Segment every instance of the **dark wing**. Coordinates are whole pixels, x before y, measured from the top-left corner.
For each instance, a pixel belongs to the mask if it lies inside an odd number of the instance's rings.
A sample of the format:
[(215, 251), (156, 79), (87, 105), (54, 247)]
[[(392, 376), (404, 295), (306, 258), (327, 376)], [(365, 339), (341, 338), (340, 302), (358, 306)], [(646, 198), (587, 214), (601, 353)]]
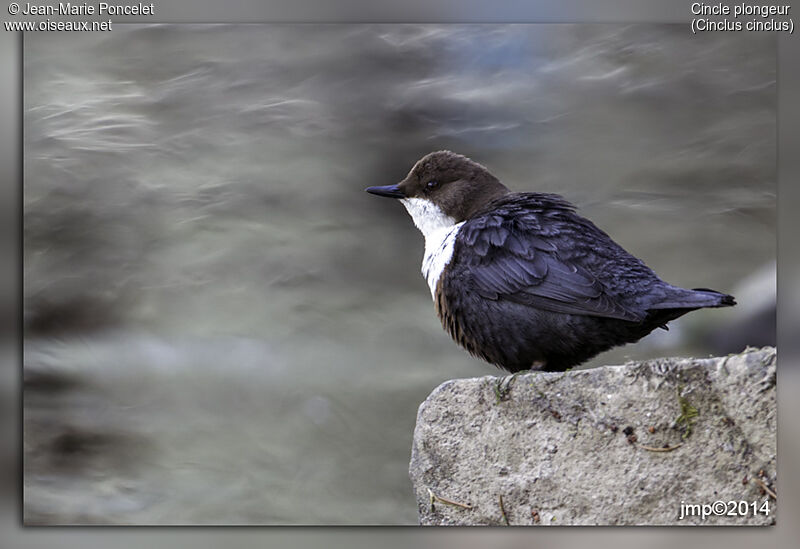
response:
[(647, 313), (646, 308), (640, 307), (635, 294), (627, 294), (614, 287), (625, 280), (606, 280), (616, 268), (622, 278), (633, 273), (631, 280), (658, 279), (644, 264), (626, 252), (590, 222), (574, 213), (573, 207), (558, 196), (535, 193), (527, 193), (498, 201), (488, 212), (466, 221), (457, 235), (453, 265), (463, 286), (487, 299), (513, 301), (553, 312), (614, 318), (631, 321), (642, 321)]

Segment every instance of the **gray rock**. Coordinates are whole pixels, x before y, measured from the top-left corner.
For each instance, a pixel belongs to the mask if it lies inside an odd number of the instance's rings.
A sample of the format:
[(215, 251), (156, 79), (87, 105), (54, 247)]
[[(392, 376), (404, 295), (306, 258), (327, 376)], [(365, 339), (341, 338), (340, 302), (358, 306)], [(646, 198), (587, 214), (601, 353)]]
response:
[[(725, 357), (702, 359), (671, 358), (560, 373), (527, 373), (511, 378), (486, 377), (448, 381), (437, 387), (419, 408), (409, 471), (416, 495), (421, 525), (681, 525), (685, 524), (774, 525), (777, 502), (766, 490), (776, 492), (776, 351), (771, 346)], [(690, 515), (692, 505), (699, 505), (698, 515), (706, 511), (706, 517)], [(720, 510), (737, 514), (717, 516)]]

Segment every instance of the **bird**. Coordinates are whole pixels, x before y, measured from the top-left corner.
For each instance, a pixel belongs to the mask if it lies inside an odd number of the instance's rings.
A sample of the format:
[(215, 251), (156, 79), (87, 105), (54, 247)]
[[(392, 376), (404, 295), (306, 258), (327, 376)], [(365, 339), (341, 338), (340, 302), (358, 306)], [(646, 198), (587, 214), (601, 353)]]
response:
[(429, 153), (416, 162), (406, 177), (398, 184), (366, 187), (366, 193), (400, 200), (426, 241), (421, 271), (429, 287), (436, 312), (447, 334), (469, 353), (509, 372), (533, 371), (563, 371), (579, 365), (607, 349), (636, 342), (657, 328), (669, 329), (666, 323), (696, 309), (735, 306), (735, 297), (707, 288), (686, 289), (666, 283), (639, 259), (630, 254), (591, 221), (576, 212), (576, 207), (558, 194), (534, 192), (512, 192), (484, 166), (463, 155), (445, 150)]

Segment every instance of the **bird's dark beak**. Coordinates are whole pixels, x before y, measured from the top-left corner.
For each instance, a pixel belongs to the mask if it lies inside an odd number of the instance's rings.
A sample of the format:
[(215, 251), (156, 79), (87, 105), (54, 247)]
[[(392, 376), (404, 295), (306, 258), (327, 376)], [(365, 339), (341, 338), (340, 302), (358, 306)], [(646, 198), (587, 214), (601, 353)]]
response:
[(396, 198), (406, 198), (405, 194), (400, 190), (399, 185), (388, 185), (386, 186), (375, 186), (366, 188), (365, 191), (372, 194), (385, 197)]

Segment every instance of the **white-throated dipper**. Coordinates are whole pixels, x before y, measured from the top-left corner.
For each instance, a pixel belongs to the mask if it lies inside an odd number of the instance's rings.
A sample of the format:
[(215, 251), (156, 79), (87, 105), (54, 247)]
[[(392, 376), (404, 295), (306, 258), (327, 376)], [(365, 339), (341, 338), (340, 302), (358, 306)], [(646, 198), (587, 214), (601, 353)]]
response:
[(574, 206), (558, 195), (532, 192), (511, 192), (483, 166), (462, 155), (441, 150), (422, 157), (399, 184), (366, 188), (367, 193), (399, 199), (426, 240), (421, 272), (429, 285), (438, 316), (448, 334), (470, 353), (511, 372), (526, 370), (560, 371), (579, 364), (612, 347), (636, 341), (675, 318), (695, 309), (736, 305), (732, 296), (708, 289), (684, 289), (664, 282), (638, 258), (632, 256), (589, 220), (576, 214)]

